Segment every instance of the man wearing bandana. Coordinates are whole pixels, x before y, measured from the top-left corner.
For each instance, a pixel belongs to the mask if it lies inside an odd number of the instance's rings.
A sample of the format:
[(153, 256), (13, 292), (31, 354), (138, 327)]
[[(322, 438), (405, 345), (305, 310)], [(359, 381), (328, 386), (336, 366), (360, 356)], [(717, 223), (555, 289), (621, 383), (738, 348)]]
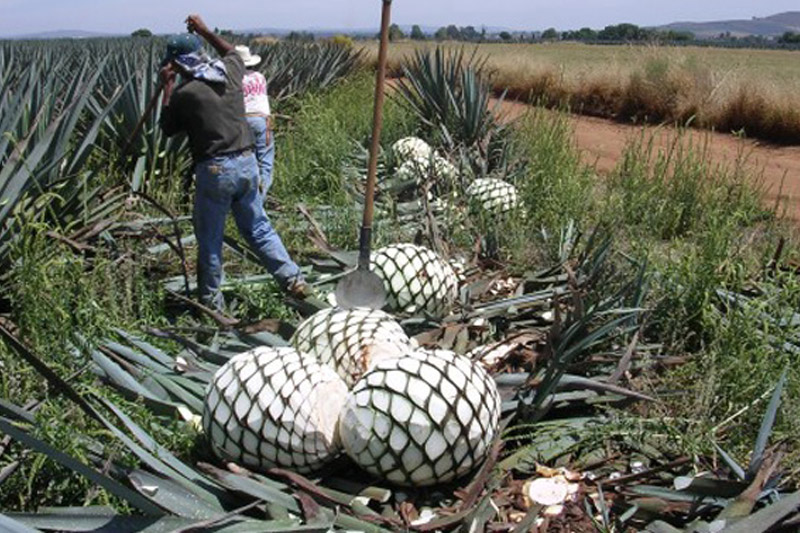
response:
[[(292, 261), (279, 236), (270, 224), (259, 195), (259, 170), (253, 150), (254, 140), (245, 116), (242, 80), (245, 73), (244, 63), (231, 44), (209, 30), (199, 15), (190, 15), (186, 20), (189, 33), (170, 37), (160, 75), (164, 90), (161, 120), (161, 127), (167, 136), (186, 131), (195, 163), (196, 187), (193, 220), (198, 246), (197, 268), (199, 297), (204, 304), (217, 309), (225, 307), (220, 287), (222, 280), (222, 252), (225, 221), (228, 211), (232, 212), (239, 230), (270, 273), (287, 292), (301, 298), (308, 296), (310, 291), (297, 265)], [(222, 59), (212, 59), (204, 52), (198, 35), (207, 41), (220, 55)], [(178, 73), (182, 82), (175, 86)]]

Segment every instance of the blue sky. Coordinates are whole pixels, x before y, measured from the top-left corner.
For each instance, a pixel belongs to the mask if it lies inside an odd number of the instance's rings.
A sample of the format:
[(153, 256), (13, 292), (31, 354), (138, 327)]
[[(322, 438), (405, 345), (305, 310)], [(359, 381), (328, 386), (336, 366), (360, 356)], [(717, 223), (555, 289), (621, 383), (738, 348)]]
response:
[[(182, 31), (182, 19), (190, 12), (200, 13), (210, 25), (223, 28), (244, 29), (257, 27), (302, 28), (360, 28), (377, 26), (380, 0), (292, 0), (288, 1), (218, 0), (0, 0), (0, 37), (61, 29), (127, 33), (142, 26), (160, 33)], [(554, 26), (562, 30), (587, 26), (598, 28), (616, 22), (630, 22), (642, 25), (653, 25), (686, 20), (696, 21), (765, 16), (779, 12), (800, 9), (797, 0), (680, 0), (661, 1), (638, 0), (393, 0), (394, 21), (403, 24), (419, 23), (424, 25), (437, 26), (448, 24), (497, 26), (523, 30), (539, 30)]]

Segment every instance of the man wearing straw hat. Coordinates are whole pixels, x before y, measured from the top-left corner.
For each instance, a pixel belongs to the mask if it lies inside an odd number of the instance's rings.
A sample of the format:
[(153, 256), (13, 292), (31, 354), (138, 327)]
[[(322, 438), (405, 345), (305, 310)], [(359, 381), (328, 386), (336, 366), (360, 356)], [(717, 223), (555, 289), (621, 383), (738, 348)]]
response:
[[(253, 152), (254, 140), (245, 118), (242, 82), (245, 72), (244, 64), (232, 45), (211, 31), (198, 15), (190, 15), (186, 21), (190, 33), (171, 37), (160, 74), (164, 89), (161, 127), (168, 136), (183, 131), (187, 132), (195, 164), (196, 188), (193, 220), (198, 246), (198, 289), (201, 301), (212, 308), (222, 309), (225, 303), (220, 289), (222, 281), (222, 252), (225, 220), (230, 210), (233, 214), (238, 228), (266, 268), (287, 292), (302, 299), (310, 293), (298, 266), (292, 260), (265, 213), (261, 196), (258, 191), (260, 178), (257, 163)], [(198, 34), (216, 49), (223, 59), (211, 59), (202, 49)], [(176, 74), (181, 74), (182, 82), (176, 86)]]
[[(267, 89), (267, 82), (265, 78), (259, 71), (247, 70), (242, 81), (244, 97), (246, 118), (255, 140), (255, 153), (258, 163), (261, 182), (259, 189), (264, 201), (272, 183), (272, 175), (275, 153), (274, 141), (271, 129), (271, 113)], [(242, 58), (245, 68), (256, 67), (261, 61), (261, 57), (256, 54), (252, 54), (248, 46), (237, 45), (234, 50)]]

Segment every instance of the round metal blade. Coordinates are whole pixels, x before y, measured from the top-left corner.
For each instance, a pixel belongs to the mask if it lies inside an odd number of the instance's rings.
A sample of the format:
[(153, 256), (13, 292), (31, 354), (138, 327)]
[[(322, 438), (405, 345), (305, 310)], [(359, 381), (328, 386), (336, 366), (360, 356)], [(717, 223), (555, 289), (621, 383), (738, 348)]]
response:
[(373, 272), (365, 269), (357, 269), (340, 280), (335, 290), (336, 301), (338, 306), (346, 309), (350, 309), (358, 307), (374, 309), (379, 309), (383, 308), (386, 302), (386, 293), (383, 282), (379, 276)]

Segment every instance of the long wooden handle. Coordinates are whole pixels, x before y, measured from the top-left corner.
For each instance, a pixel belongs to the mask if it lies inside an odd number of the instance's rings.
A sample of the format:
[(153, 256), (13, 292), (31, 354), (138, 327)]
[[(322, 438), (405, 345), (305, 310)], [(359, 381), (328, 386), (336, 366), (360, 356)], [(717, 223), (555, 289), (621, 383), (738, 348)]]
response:
[(369, 162), (364, 209), (360, 239), (359, 267), (368, 268), (369, 262), (371, 234), (374, 206), (374, 195), (375, 191), (379, 148), (382, 125), (382, 111), (385, 94), (385, 82), (390, 20), (391, 20), (391, 0), (383, 0), (383, 4), (378, 61), (374, 101), (373, 126), (369, 157)]
[(127, 156), (133, 142), (140, 132), (147, 118), (153, 110), (163, 87), (160, 82), (140, 118), (133, 131), (129, 137), (127, 142), (123, 151), (123, 157)]

